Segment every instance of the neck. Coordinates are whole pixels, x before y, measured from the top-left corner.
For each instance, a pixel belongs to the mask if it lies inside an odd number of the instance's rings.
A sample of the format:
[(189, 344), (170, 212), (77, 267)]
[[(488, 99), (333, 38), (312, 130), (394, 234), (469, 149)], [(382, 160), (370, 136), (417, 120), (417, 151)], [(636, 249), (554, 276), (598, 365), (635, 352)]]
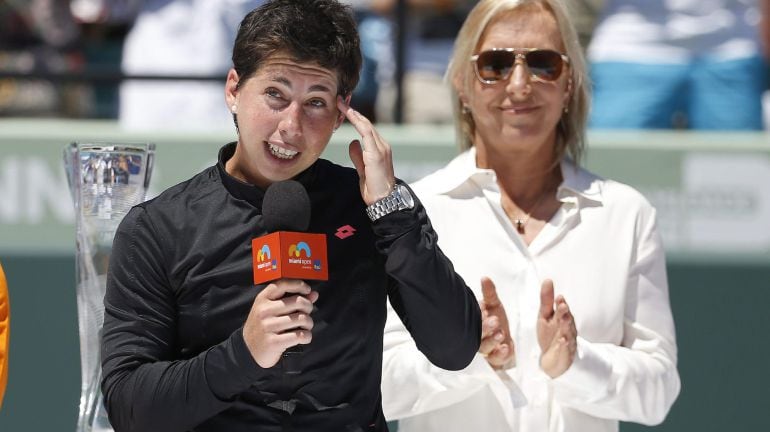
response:
[(233, 177), (241, 181), (258, 187), (265, 191), (270, 186), (271, 182), (259, 175), (249, 175), (248, 167), (245, 166), (245, 157), (242, 152), (240, 143), (239, 142), (232, 157), (225, 162), (225, 171)]
[(545, 150), (532, 152), (524, 151), (514, 151), (510, 153), (502, 154), (482, 145), (477, 147), (477, 156), (476, 163), (479, 168), (485, 168), (494, 170), (502, 193), (522, 207), (526, 208), (540, 199), (544, 192), (553, 192), (562, 181), (560, 162), (553, 150), (554, 145), (545, 145), (534, 147)]

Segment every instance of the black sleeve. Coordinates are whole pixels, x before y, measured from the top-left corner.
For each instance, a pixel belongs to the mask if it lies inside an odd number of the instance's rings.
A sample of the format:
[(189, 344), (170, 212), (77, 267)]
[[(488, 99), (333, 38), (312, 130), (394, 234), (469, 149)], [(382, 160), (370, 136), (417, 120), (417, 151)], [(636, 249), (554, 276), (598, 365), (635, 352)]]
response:
[(102, 359), (102, 390), (107, 411), (112, 425), (116, 431), (181, 431), (188, 430), (229, 407), (231, 402), (265, 373), (251, 357), (242, 335), (242, 329), (237, 330), (227, 339), (192, 358), (180, 361), (176, 344), (176, 301), (166, 275), (161, 239), (154, 230), (147, 214), (141, 207), (135, 207), (124, 219), (116, 232), (110, 261), (105, 299), (105, 316), (101, 351)]
[(394, 282), (390, 288), (389, 295), (391, 304), (414, 339), (419, 350), (436, 366), (450, 370), (459, 370), (470, 364), (480, 345), (481, 333), (481, 313), (475, 295), (455, 271), (452, 264), (437, 245), (437, 234), (433, 229), (422, 204), (415, 197), (415, 206), (412, 210), (396, 212), (385, 216), (373, 223), (373, 229), (378, 238), (377, 249), (386, 255), (386, 270)]

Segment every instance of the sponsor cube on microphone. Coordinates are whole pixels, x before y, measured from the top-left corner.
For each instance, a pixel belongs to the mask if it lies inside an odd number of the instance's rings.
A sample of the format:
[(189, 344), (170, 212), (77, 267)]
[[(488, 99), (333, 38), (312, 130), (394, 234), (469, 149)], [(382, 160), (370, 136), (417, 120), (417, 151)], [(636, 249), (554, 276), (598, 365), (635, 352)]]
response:
[(325, 234), (318, 234), (284, 231), (279, 231), (252, 240), (254, 284), (260, 284), (283, 278), (309, 280), (328, 280), (328, 265)]

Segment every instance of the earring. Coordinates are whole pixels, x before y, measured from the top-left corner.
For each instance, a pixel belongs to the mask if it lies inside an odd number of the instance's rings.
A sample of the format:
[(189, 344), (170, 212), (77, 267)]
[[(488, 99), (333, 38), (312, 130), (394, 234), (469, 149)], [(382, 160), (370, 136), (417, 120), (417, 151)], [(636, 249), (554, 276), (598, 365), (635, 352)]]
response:
[(467, 115), (471, 113), (471, 111), (468, 105), (464, 103), (463, 102), (461, 109), (462, 113)]
[(231, 111), (232, 113), (236, 113), (237, 110), (237, 106), (236, 105), (232, 105), (231, 107)]

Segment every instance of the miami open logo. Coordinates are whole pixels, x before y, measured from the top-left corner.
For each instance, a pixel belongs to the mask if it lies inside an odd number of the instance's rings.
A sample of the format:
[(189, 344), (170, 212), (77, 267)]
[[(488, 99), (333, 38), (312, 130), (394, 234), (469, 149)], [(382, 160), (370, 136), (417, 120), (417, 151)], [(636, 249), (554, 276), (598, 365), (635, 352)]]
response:
[(301, 241), (296, 244), (290, 245), (288, 252), (290, 258), (300, 258), (303, 251), (306, 258), (311, 258), (311, 250), (309, 246), (306, 242)]
[(270, 260), (271, 256), (271, 252), (269, 246), (265, 243), (258, 252), (257, 255), (257, 261), (259, 262), (263, 262), (267, 260)]
[(264, 269), (270, 266), (272, 270), (277, 269), (277, 260), (271, 259), (271, 251), (268, 245), (265, 243), (257, 253), (257, 269)]
[(309, 245), (305, 241), (301, 241), (296, 244), (290, 245), (288, 252), (289, 258), (288, 262), (291, 264), (297, 264), (303, 266), (307, 266), (312, 265), (313, 270), (321, 271), (322, 267), (321, 259), (311, 260), (312, 253)]

